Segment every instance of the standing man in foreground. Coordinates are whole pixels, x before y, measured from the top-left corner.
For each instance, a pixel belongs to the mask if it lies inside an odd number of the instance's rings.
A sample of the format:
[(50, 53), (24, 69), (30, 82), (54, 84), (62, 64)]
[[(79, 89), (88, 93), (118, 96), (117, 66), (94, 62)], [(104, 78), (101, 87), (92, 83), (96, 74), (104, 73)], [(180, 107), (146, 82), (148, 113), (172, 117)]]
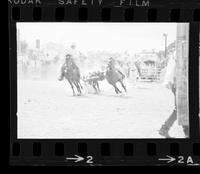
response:
[(171, 89), (174, 95), (175, 101), (175, 105), (174, 109), (172, 113), (162, 126), (160, 130), (159, 129), (159, 134), (167, 138), (171, 138), (170, 134), (169, 136), (169, 131), (172, 126), (176, 120), (178, 121), (178, 125), (182, 126), (185, 137), (186, 138), (190, 137), (189, 136), (189, 99), (188, 94), (189, 96), (188, 90), (189, 92), (188, 85), (188, 78), (189, 78), (188, 74), (189, 52), (189, 24), (187, 23), (178, 23), (176, 29), (177, 27), (176, 36), (176, 43), (174, 53), (169, 59), (167, 67), (167, 71), (165, 81), (165, 85), (166, 87)]
[[(175, 103), (174, 109), (170, 116), (169, 116), (160, 129), (159, 132), (160, 135), (165, 137), (166, 138), (173, 138), (169, 135), (169, 131), (171, 127), (172, 127), (174, 123), (177, 119), (177, 108), (176, 91), (176, 75), (175, 77), (176, 71), (176, 57), (174, 53), (169, 59), (168, 62), (166, 72), (164, 83), (165, 87), (171, 90), (174, 95)], [(183, 126), (182, 125), (185, 136), (186, 137), (190, 136), (189, 135), (189, 126)]]

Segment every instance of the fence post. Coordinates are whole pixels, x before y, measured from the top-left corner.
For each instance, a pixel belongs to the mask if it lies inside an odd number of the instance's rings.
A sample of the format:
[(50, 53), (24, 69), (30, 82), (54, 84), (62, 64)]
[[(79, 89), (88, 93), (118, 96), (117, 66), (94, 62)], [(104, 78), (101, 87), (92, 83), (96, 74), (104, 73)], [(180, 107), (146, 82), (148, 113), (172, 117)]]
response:
[(189, 24), (183, 24), (179, 23), (181, 24), (177, 24), (177, 36), (176, 55), (176, 65), (177, 63), (176, 70), (176, 92), (177, 110), (178, 124), (181, 125), (189, 125), (189, 114), (188, 87), (188, 63), (189, 51), (188, 53), (189, 45)]

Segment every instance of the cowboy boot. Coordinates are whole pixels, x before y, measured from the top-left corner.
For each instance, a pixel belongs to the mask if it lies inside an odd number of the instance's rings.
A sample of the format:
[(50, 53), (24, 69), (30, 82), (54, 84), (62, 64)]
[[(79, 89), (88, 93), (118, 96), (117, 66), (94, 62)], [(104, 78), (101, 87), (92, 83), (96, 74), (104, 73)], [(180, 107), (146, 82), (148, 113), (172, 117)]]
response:
[(181, 126), (183, 127), (183, 131), (185, 136), (185, 138), (189, 138), (189, 126)]
[(162, 125), (162, 126), (159, 131), (159, 133), (160, 135), (165, 137), (166, 138), (172, 138), (169, 134), (169, 129), (166, 125)]
[(159, 133), (162, 137), (163, 136), (167, 138), (174, 138), (170, 136), (168, 132), (169, 132), (169, 130), (172, 126), (176, 120), (177, 118), (177, 113), (176, 108), (175, 108), (172, 113), (162, 126), (160, 130), (159, 129)]

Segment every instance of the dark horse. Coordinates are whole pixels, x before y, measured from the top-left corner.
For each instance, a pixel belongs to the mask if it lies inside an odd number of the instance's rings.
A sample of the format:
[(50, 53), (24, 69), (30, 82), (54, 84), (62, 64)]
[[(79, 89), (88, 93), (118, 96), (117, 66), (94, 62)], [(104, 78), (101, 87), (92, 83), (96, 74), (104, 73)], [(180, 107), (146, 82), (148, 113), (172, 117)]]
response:
[(122, 91), (117, 88), (116, 83), (119, 82), (123, 88), (126, 93), (127, 91), (125, 85), (123, 84), (123, 80), (125, 77), (125, 75), (120, 71), (116, 68), (115, 67), (113, 63), (109, 63), (107, 67), (106, 74), (106, 78), (109, 84), (110, 84), (114, 87), (116, 94), (122, 93)]
[(94, 72), (87, 77), (86, 77), (83, 79), (84, 81), (85, 82), (92, 86), (97, 94), (98, 93), (100, 92), (99, 84), (99, 81), (103, 81), (105, 78), (105, 76), (103, 72), (97, 71), (98, 72)]
[(74, 96), (76, 94), (74, 89), (74, 85), (76, 88), (79, 96), (80, 95), (81, 95), (82, 92), (81, 91), (82, 87), (80, 83), (80, 71), (78, 67), (74, 62), (72, 58), (67, 58), (69, 59), (66, 59), (65, 65), (64, 76), (68, 81), (72, 89), (73, 93)]

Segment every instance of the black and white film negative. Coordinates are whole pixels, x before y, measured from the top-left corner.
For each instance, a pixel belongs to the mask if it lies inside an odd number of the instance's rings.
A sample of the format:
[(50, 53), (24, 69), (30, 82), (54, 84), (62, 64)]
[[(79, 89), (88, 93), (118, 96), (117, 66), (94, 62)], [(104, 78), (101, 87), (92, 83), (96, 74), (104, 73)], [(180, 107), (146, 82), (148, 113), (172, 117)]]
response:
[(200, 15), (200, 3), (196, 1), (169, 1), (163, 2), (156, 0), (8, 0), (9, 50), (10, 80), (10, 165), (79, 166), (122, 166), (177, 165), (200, 166), (200, 132), (199, 103)]

